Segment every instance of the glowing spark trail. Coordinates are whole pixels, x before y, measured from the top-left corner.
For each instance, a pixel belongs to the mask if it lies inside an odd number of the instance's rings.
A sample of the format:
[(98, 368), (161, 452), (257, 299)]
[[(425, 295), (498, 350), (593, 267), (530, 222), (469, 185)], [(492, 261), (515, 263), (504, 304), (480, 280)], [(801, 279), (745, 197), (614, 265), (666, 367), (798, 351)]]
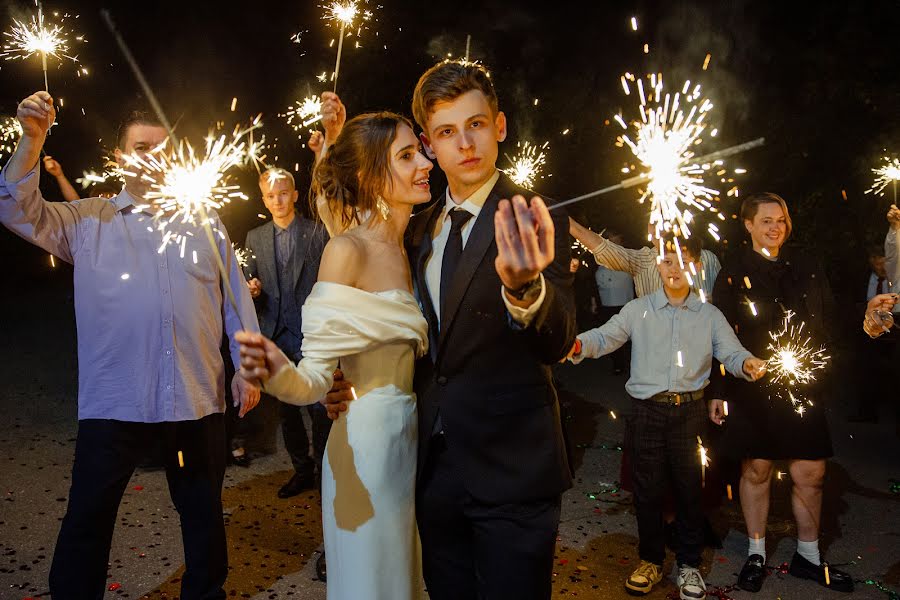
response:
[(302, 100), (298, 100), (283, 113), (279, 116), (286, 118), (287, 123), (298, 133), (304, 128), (318, 121), (322, 118), (321, 114), (322, 108), (322, 102), (320, 96), (311, 95)]
[(894, 202), (896, 205), (897, 199), (897, 193), (896, 189), (897, 181), (900, 180), (900, 159), (897, 158), (891, 159), (884, 157), (884, 164), (880, 167), (872, 170), (876, 177), (871, 188), (865, 191), (874, 195), (883, 195), (884, 191), (888, 184), (893, 184), (894, 190)]
[(0, 121), (0, 158), (4, 155), (11, 155), (15, 148), (18, 141), (22, 134), (22, 128), (17, 118), (13, 117), (3, 117)]
[[(766, 363), (767, 370), (773, 374), (771, 385), (780, 384), (788, 388), (809, 383), (815, 379), (815, 371), (823, 369), (830, 358), (824, 347), (814, 348), (811, 344), (811, 338), (803, 333), (805, 323), (801, 322), (799, 327), (790, 323), (795, 314), (792, 310), (785, 314), (781, 330), (776, 332), (768, 332), (771, 340), (767, 348), (772, 354)], [(798, 414), (802, 415), (805, 410), (804, 404), (812, 405), (812, 403), (796, 396), (791, 389), (787, 389), (788, 398)]]
[(534, 185), (535, 179), (539, 177), (544, 165), (546, 161), (546, 157), (543, 151), (548, 148), (550, 142), (546, 142), (539, 147), (533, 145), (527, 141), (523, 143), (517, 143), (517, 147), (520, 151), (513, 157), (506, 156), (510, 163), (510, 167), (503, 170), (512, 180), (517, 185), (524, 188), (529, 189)]
[[(68, 59), (74, 62), (78, 62), (77, 57), (69, 55), (69, 40), (67, 32), (60, 23), (47, 25), (41, 4), (37, 2), (38, 9), (37, 14), (32, 16), (30, 22), (24, 22), (14, 19), (12, 29), (4, 34), (8, 39), (0, 52), (0, 56), (6, 60), (27, 59), (36, 54), (41, 56), (46, 91), (49, 91), (47, 76), (47, 57), (51, 56), (58, 59)], [(74, 39), (81, 42), (84, 37), (78, 36)], [(79, 77), (83, 71), (78, 70)]]
[(358, 16), (361, 16), (362, 21), (368, 21), (373, 16), (369, 10), (360, 10), (358, 0), (352, 0), (343, 2), (334, 1), (329, 5), (324, 7), (325, 13), (322, 18), (340, 25), (340, 31), (336, 59), (336, 63), (332, 79), (334, 82), (334, 92), (336, 89), (341, 60), (343, 44), (346, 30), (352, 27)]

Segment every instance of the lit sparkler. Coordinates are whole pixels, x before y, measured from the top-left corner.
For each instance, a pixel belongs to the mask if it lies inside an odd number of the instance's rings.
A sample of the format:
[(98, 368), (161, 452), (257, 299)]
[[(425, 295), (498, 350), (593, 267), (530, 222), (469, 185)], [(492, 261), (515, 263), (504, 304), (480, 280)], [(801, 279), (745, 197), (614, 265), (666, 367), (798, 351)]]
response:
[(22, 128), (17, 118), (13, 117), (3, 117), (0, 121), (0, 158), (4, 155), (11, 155), (15, 148), (18, 141), (22, 134)]
[[(9, 60), (19, 59), (25, 60), (36, 54), (41, 56), (46, 91), (49, 91), (47, 76), (47, 57), (51, 56), (58, 59), (67, 59), (78, 63), (77, 57), (69, 54), (69, 35), (61, 23), (65, 17), (60, 19), (60, 23), (52, 24), (47, 24), (40, 2), (37, 2), (37, 14), (32, 16), (30, 22), (24, 22), (14, 18), (12, 28), (7, 32), (3, 32), (7, 39), (0, 53), (0, 57)], [(77, 41), (82, 42), (84, 37), (79, 35), (73, 38)], [(83, 72), (79, 70), (79, 75)]]
[(517, 143), (518, 153), (513, 157), (507, 156), (511, 166), (503, 170), (512, 180), (516, 185), (530, 190), (538, 177), (544, 177), (540, 174), (547, 160), (544, 151), (549, 147), (549, 141), (538, 147), (527, 141), (523, 143)]
[(317, 95), (312, 95), (296, 101), (280, 116), (286, 118), (287, 123), (302, 136), (301, 130), (306, 127), (322, 119), (322, 99)]
[(866, 193), (871, 193), (875, 195), (883, 195), (884, 191), (888, 184), (893, 184), (894, 203), (896, 204), (897, 200), (897, 181), (900, 180), (900, 159), (884, 157), (884, 163), (881, 167), (871, 170), (876, 176), (872, 186)]
[[(358, 16), (364, 22), (370, 20), (373, 12), (360, 9), (358, 0), (346, 0), (342, 2), (334, 0), (330, 5), (325, 6), (325, 13), (322, 18), (340, 25), (340, 34), (339, 34), (335, 68), (332, 79), (334, 82), (334, 92), (336, 89), (341, 60), (344, 37), (347, 29), (351, 29)], [(359, 28), (356, 33), (359, 34)]]
[[(801, 322), (798, 326), (790, 323), (795, 314), (792, 310), (785, 314), (781, 330), (769, 333), (771, 341), (767, 348), (772, 354), (766, 363), (766, 368), (774, 375), (771, 381), (773, 385), (780, 383), (789, 388), (799, 385), (806, 385), (815, 379), (815, 371), (823, 369), (830, 358), (823, 345), (817, 349), (811, 343), (811, 338), (803, 333), (805, 322)], [(791, 389), (787, 389), (787, 395), (796, 412), (802, 416), (805, 411), (805, 405), (812, 405), (811, 402), (795, 395)]]
[[(256, 258), (249, 249), (240, 247), (235, 243), (233, 241), (232, 246), (237, 264), (241, 267), (242, 270), (246, 270), (249, 266), (249, 260), (252, 258)], [(251, 273), (246, 273), (247, 278), (251, 277)]]
[(707, 450), (704, 446), (701, 438), (698, 434), (697, 438), (698, 448), (698, 452), (700, 460), (701, 468), (701, 481), (702, 487), (705, 487), (705, 473), (706, 469), (709, 465), (709, 459)]
[(102, 171), (90, 170), (82, 171), (82, 177), (75, 179), (76, 183), (80, 184), (83, 189), (87, 189), (96, 184), (100, 184), (109, 182), (125, 184), (125, 174), (122, 168), (113, 160), (106, 158)]

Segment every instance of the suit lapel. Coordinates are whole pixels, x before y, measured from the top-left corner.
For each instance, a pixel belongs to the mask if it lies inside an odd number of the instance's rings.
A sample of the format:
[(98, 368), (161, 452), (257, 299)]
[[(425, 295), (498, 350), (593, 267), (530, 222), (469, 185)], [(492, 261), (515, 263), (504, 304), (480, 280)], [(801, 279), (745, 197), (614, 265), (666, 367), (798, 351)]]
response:
[(429, 327), (431, 347), (435, 350), (438, 335), (437, 318), (428, 287), (425, 270), (427, 261), (432, 252), (432, 235), (437, 219), (443, 211), (446, 201), (444, 193), (435, 204), (422, 213), (421, 219), (425, 226), (416, 229), (412, 242), (416, 252), (413, 266), (416, 285)]
[(494, 215), (501, 198), (496, 184), (482, 208), (465, 245), (459, 264), (450, 284), (444, 314), (441, 315), (441, 327), (438, 350), (442, 348), (446, 337), (476, 270), (481, 263), (487, 251), (494, 242)]

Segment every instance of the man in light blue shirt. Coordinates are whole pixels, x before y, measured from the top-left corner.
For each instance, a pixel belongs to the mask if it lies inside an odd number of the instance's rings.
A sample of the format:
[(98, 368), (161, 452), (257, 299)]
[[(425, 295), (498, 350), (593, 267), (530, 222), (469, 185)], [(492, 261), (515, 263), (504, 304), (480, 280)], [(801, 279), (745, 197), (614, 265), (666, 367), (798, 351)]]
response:
[(624, 584), (631, 594), (645, 595), (661, 580), (665, 549), (662, 503), (668, 475), (676, 497), (677, 557), (680, 598), (689, 600), (705, 598), (706, 588), (698, 569), (703, 542), (703, 517), (701, 503), (702, 474), (698, 453), (699, 440), (705, 429), (708, 412), (702, 390), (708, 385), (713, 356), (733, 375), (754, 381), (765, 372), (765, 363), (743, 348), (722, 313), (715, 307), (702, 301), (691, 290), (690, 278), (699, 266), (700, 248), (696, 238), (685, 239), (664, 238), (666, 254), (657, 267), (664, 287), (630, 302), (604, 325), (578, 335), (569, 359), (576, 364), (587, 358), (597, 358), (615, 350), (631, 339), (632, 345), (631, 374), (625, 388), (633, 400), (633, 413), (628, 417), (626, 439), (632, 458), (635, 509), (638, 523), (640, 565)]
[[(163, 444), (170, 494), (181, 518), (186, 568), (182, 581), (181, 598), (226, 598), (222, 588), (227, 575), (227, 553), (221, 498), (225, 464), (224, 413), (224, 366), (219, 349), (224, 330), (230, 338), (243, 327), (259, 331), (253, 303), (224, 228), (216, 215), (209, 215), (219, 233), (216, 249), (207, 243), (204, 233), (186, 224), (173, 223), (170, 228), (190, 237), (186, 248), (165, 244), (151, 220), (155, 210), (143, 198), (152, 183), (143, 177), (129, 177), (124, 190), (111, 200), (91, 198), (68, 203), (45, 202), (39, 191), (37, 164), (47, 131), (56, 117), (51, 96), (40, 91), (21, 102), (16, 115), (24, 130), (18, 146), (0, 175), (0, 222), (22, 238), (73, 264), (79, 371), (79, 423), (69, 502), (56, 547), (50, 574), (50, 590), (55, 599), (103, 598), (112, 535), (119, 501), (134, 470), (155, 443)], [(117, 160), (125, 153), (145, 155), (161, 145), (167, 132), (153, 117), (138, 113), (125, 121), (117, 138)], [(243, 415), (258, 402), (259, 389), (236, 375), (231, 387)], [(230, 283), (219, 275), (214, 251), (222, 256), (230, 275)], [(229, 284), (237, 302), (237, 310), (224, 299)], [(231, 342), (232, 361), (239, 368), (238, 347)]]

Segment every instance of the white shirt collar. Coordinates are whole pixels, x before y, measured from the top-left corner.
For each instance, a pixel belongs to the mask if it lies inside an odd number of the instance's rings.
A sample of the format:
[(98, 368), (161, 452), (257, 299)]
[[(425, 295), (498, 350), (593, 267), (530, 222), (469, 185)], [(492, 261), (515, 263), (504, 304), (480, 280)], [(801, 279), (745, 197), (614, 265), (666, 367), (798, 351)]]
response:
[(443, 219), (447, 218), (451, 209), (460, 208), (470, 213), (477, 218), (487, 199), (500, 177), (500, 170), (495, 170), (494, 174), (479, 188), (474, 192), (465, 200), (458, 204), (452, 198), (449, 187), (447, 188)]

